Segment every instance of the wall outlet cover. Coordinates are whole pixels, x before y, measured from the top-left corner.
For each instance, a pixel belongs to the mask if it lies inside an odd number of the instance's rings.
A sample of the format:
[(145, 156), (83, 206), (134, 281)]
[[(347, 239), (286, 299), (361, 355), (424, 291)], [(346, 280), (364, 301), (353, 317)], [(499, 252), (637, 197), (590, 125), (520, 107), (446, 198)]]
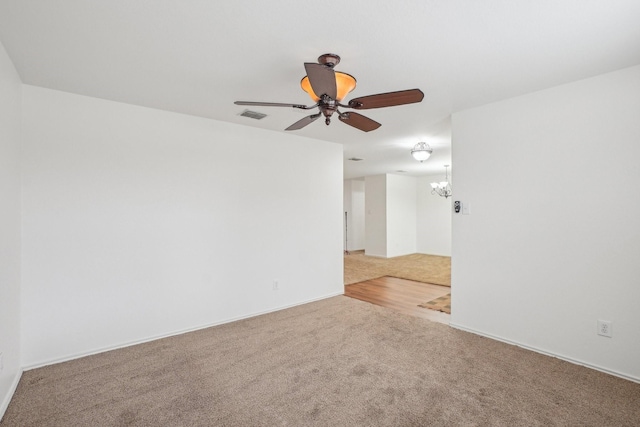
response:
[(598, 320), (597, 323), (597, 333), (598, 335), (607, 337), (611, 338), (612, 336), (612, 321)]

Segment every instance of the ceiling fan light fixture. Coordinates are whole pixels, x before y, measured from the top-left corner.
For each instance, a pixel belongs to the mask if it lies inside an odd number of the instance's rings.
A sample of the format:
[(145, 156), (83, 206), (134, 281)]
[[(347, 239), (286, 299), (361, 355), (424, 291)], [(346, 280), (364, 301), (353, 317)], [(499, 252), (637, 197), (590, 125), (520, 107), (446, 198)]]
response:
[[(336, 101), (340, 101), (350, 92), (355, 89), (356, 85), (356, 79), (352, 76), (346, 73), (335, 71), (336, 83), (337, 92)], [(313, 91), (308, 76), (305, 76), (301, 81), (301, 86), (304, 91), (308, 93), (311, 98), (314, 102), (318, 102), (320, 99)]]
[(411, 151), (412, 156), (418, 161), (423, 162), (429, 158), (433, 151), (427, 143), (423, 142), (418, 142)]
[[(304, 66), (306, 74), (300, 81), (301, 88), (314, 100), (314, 105), (306, 106), (301, 104), (251, 101), (235, 101), (234, 105), (255, 106), (286, 107), (304, 110), (318, 109), (319, 111), (300, 120), (285, 129), (287, 131), (298, 130), (303, 128), (323, 116), (325, 124), (329, 125), (334, 112), (340, 121), (363, 132), (369, 132), (379, 128), (381, 124), (361, 114), (351, 111), (342, 111), (338, 108), (344, 108), (360, 110), (395, 106), (415, 103), (423, 101), (424, 93), (419, 89), (413, 89), (382, 93), (352, 99), (345, 105), (340, 102), (356, 87), (356, 79), (347, 73), (337, 72), (333, 69), (340, 61), (340, 57), (335, 54), (324, 54), (319, 57), (317, 63), (304, 62)], [(315, 93), (317, 89), (319, 96)]]

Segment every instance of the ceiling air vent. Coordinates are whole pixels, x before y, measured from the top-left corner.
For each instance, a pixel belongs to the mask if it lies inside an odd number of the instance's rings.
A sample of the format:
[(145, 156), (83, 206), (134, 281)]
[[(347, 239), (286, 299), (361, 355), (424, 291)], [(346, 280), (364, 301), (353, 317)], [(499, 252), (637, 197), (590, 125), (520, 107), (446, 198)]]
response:
[(239, 115), (241, 116), (250, 118), (258, 120), (260, 120), (267, 116), (266, 114), (261, 113), (249, 110), (245, 110)]
[(364, 160), (362, 158), (352, 157), (347, 159), (350, 161), (360, 161)]

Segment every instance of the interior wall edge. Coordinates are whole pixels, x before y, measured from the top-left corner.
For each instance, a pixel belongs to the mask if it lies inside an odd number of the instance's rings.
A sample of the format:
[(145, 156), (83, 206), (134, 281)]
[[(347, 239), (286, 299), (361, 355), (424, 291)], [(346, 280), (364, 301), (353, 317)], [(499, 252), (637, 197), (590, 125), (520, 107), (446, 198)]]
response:
[(0, 406), (0, 421), (1, 421), (14, 395), (22, 375), (24, 369), (19, 369), (15, 375), (11, 385)]

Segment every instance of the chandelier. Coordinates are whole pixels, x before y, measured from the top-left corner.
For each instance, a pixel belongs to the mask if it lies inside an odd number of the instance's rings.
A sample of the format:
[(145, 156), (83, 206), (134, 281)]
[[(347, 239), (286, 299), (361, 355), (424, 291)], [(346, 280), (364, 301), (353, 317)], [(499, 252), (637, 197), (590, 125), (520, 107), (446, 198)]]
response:
[(429, 158), (433, 151), (427, 143), (423, 142), (418, 142), (411, 151), (412, 156), (417, 160), (421, 162), (425, 161)]
[(452, 191), (448, 176), (448, 169), (449, 165), (445, 165), (445, 181), (437, 182), (432, 182), (431, 185), (432, 189), (431, 194), (441, 196), (447, 198), (452, 195)]

